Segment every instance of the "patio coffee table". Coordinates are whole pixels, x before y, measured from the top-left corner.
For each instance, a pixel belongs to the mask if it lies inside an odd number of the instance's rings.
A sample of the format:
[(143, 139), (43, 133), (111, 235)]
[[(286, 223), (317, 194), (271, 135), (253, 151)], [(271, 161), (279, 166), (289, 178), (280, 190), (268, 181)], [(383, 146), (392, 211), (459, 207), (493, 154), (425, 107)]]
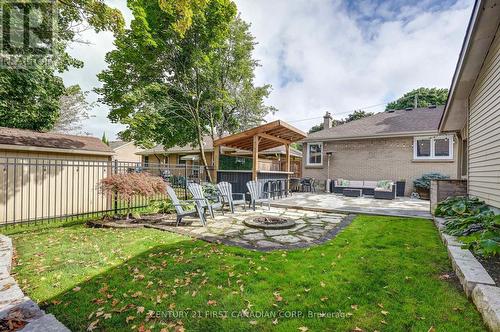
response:
[(343, 189), (343, 196), (350, 197), (361, 197), (362, 195), (362, 189)]

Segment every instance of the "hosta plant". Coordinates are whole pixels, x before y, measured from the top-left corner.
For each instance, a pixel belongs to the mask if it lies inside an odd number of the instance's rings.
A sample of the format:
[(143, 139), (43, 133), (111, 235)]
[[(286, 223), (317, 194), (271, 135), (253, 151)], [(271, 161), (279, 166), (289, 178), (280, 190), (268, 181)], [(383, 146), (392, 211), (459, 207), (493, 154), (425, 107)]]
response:
[(489, 209), (485, 202), (480, 200), (477, 198), (469, 198), (461, 196), (455, 197), (450, 197), (443, 201), (439, 203), (435, 211), (435, 215), (440, 216), (446, 217), (455, 216), (470, 216), (478, 214), (484, 212), (489, 211)]
[(458, 237), (472, 250), (477, 254), (484, 256), (500, 255), (500, 216), (495, 216), (494, 212), (482, 201), (476, 198), (458, 197), (452, 197), (440, 203), (436, 209), (436, 215), (447, 217), (445, 224), (445, 232)]

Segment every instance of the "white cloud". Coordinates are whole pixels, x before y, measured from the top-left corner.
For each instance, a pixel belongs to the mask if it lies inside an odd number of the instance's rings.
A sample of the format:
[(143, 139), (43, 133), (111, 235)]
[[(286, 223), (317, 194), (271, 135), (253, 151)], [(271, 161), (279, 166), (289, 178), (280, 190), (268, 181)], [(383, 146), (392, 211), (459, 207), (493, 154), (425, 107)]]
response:
[[(360, 5), (362, 11), (350, 12), (343, 3), (318, 0), (276, 0), (271, 2), (264, 0), (236, 0), (243, 18), (252, 23), (252, 31), (258, 42), (255, 55), (263, 64), (257, 71), (257, 83), (272, 83), (274, 90), (268, 101), (280, 110), (274, 117), (290, 121), (305, 130), (322, 120), (293, 122), (293, 120), (322, 116), (327, 109), (339, 118), (347, 115), (342, 113), (361, 107), (385, 103), (411, 89), (422, 86), (449, 87), (472, 6), (472, 1), (461, 1), (445, 9), (437, 11), (416, 10), (413, 5), (406, 5), (397, 14), (387, 5), (366, 1)], [(283, 68), (301, 78), (286, 85), (281, 84)], [(385, 19), (367, 22), (360, 18), (371, 14)], [(379, 106), (369, 111), (381, 111), (385, 106)]]
[[(472, 6), (472, 0), (461, 0), (451, 5), (436, 1), (412, 2), (404, 4), (371, 1), (355, 2), (356, 8), (349, 8), (352, 3), (322, 0), (235, 0), (243, 18), (252, 24), (251, 30), (257, 41), (255, 56), (261, 64), (256, 73), (257, 84), (271, 83), (274, 89), (267, 103), (277, 107), (280, 111), (269, 119), (283, 119), (305, 130), (322, 120), (294, 122), (296, 120), (322, 116), (326, 109), (339, 118), (351, 110), (367, 106), (385, 103), (416, 87), (449, 87)], [(79, 83), (87, 90), (99, 85), (95, 75), (106, 67), (104, 56), (112, 47), (112, 36), (108, 33), (97, 34), (89, 32), (85, 36), (93, 45), (77, 45), (71, 53), (85, 61), (85, 69), (74, 70), (64, 75), (66, 83)], [(86, 122), (87, 130), (98, 136), (104, 131), (112, 137), (123, 127), (110, 124), (106, 117), (108, 110), (104, 106), (96, 110), (96, 117)], [(122, 9), (130, 22), (130, 13), (123, 1), (114, 0), (108, 3)], [(384, 105), (369, 109), (382, 112)]]

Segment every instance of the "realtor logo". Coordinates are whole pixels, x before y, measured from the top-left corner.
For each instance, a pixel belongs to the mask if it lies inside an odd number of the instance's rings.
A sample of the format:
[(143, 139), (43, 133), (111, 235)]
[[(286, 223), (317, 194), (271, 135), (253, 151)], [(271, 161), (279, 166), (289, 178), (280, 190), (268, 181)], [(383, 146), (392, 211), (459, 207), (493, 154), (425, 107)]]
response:
[(57, 16), (55, 0), (30, 0), (26, 1), (2, 0), (0, 4), (0, 67), (14, 67), (24, 68), (45, 63), (48, 64), (52, 61), (54, 52), (54, 45), (57, 23)]

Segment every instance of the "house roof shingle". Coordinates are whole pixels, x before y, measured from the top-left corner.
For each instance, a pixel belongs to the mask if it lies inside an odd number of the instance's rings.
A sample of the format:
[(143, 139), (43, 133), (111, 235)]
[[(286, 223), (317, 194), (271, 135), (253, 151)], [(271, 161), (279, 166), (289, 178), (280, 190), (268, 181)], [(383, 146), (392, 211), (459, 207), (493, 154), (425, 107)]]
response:
[(113, 150), (99, 139), (95, 137), (60, 134), (51, 132), (45, 133), (19, 129), (3, 127), (0, 127), (0, 145), (23, 147), (35, 147), (60, 150), (68, 150), (68, 153), (77, 153), (78, 151), (95, 152), (102, 154), (106, 154), (110, 155), (115, 154)]
[(416, 134), (432, 133), (437, 132), (441, 116), (442, 116), (444, 106), (438, 106), (434, 108), (418, 108), (410, 110), (397, 110), (393, 112), (380, 112), (368, 117), (353, 121), (334, 127), (316, 132), (309, 135), (303, 141), (308, 142), (318, 140), (330, 140), (353, 139), (379, 137), (402, 136), (409, 136)]
[(114, 150), (125, 145), (129, 143), (130, 142), (122, 141), (113, 141), (109, 142), (109, 147)]

